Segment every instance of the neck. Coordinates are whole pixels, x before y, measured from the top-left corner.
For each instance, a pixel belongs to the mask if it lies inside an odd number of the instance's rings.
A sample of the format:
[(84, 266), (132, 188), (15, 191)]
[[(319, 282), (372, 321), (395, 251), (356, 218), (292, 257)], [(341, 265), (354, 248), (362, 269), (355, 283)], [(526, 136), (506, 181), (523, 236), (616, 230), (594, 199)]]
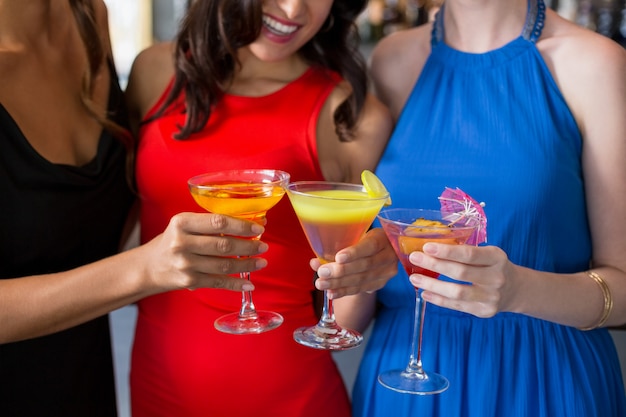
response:
[(526, 19), (528, 0), (447, 0), (445, 4), (444, 22), (446, 43), (452, 47), (467, 52), (480, 53), (499, 48), (519, 36), (522, 31)]
[(256, 79), (267, 80), (272, 80), (288, 82), (296, 78), (308, 68), (308, 64), (297, 54), (293, 54), (286, 58), (279, 61), (265, 61), (258, 58), (246, 47), (238, 49), (238, 58), (242, 66), (235, 72), (235, 80), (239, 79), (248, 81)]

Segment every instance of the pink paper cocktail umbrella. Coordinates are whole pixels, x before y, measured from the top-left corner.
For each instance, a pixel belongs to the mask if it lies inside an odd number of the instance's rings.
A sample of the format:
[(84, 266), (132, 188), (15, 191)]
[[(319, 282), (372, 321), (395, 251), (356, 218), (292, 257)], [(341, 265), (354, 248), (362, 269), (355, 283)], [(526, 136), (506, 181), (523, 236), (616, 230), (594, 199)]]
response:
[(476, 245), (487, 241), (487, 218), (484, 211), (485, 202), (478, 202), (459, 188), (453, 189), (446, 187), (439, 198), (443, 218), (454, 223), (461, 223), (468, 222), (472, 219), (478, 219), (478, 225), (475, 231), (468, 240), (466, 244)]

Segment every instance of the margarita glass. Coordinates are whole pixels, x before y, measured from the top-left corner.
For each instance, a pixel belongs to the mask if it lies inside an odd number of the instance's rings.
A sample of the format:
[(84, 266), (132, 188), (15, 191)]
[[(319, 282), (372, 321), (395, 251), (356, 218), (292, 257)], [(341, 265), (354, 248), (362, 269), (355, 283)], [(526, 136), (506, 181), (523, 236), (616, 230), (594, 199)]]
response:
[[(439, 277), (438, 273), (413, 265), (409, 260), (410, 252), (421, 251), (425, 243), (432, 242), (451, 244), (464, 244), (474, 232), (480, 220), (473, 218), (468, 218), (463, 221), (452, 222), (444, 219), (440, 211), (432, 210), (391, 208), (380, 211), (378, 218), (402, 265), (408, 275), (418, 273), (434, 278)], [(385, 387), (398, 392), (423, 395), (441, 393), (449, 387), (449, 381), (443, 376), (433, 372), (426, 373), (422, 366), (421, 352), (424, 317), (426, 303), (422, 300), (419, 289), (415, 287), (415, 311), (409, 362), (405, 369), (400, 369), (383, 372), (378, 377), (378, 381)]]
[[(285, 193), (285, 188), (289, 181), (290, 175), (283, 171), (259, 169), (248, 169), (216, 172), (199, 175), (189, 179), (188, 184), (192, 196), (199, 206), (212, 213), (223, 214), (264, 224), (267, 211), (279, 202)], [(214, 324), (217, 329), (223, 332), (233, 334), (252, 334), (261, 333), (276, 328), (282, 324), (283, 318), (280, 314), (273, 312), (256, 310), (252, 297), (252, 291), (242, 291), (242, 304), (239, 313), (231, 313), (218, 318)], [(250, 280), (250, 272), (242, 272), (240, 275), (242, 279)], [(259, 239), (260, 235), (253, 238)]]
[[(389, 194), (385, 192), (377, 196), (371, 196), (362, 185), (316, 181), (291, 183), (287, 188), (287, 194), (308, 240), (317, 258), (323, 263), (334, 262), (336, 253), (340, 250), (357, 243), (373, 222), (377, 214), (388, 199)], [(358, 332), (340, 327), (335, 320), (332, 301), (324, 290), (324, 302), (321, 318), (315, 326), (296, 329), (293, 338), (299, 343), (312, 348), (332, 350), (344, 350), (358, 346), (362, 341), (362, 335)]]

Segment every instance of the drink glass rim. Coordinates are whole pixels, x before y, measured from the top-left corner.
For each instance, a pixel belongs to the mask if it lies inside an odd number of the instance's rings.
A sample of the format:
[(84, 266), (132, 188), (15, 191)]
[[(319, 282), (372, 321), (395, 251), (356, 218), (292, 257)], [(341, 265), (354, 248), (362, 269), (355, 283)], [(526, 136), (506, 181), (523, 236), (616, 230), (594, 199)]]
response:
[[(322, 200), (363, 201), (365, 200), (362, 198), (340, 197), (311, 194), (308, 191), (333, 190), (338, 189), (360, 191), (369, 197), (367, 201), (385, 200), (389, 197), (389, 193), (375, 197), (368, 194), (366, 189), (362, 184), (358, 184), (339, 182), (325, 181), (321, 180), (319, 181), (298, 181), (292, 182), (287, 185), (287, 191), (292, 194), (304, 196), (308, 198), (314, 198)], [(302, 186), (318, 186), (321, 188), (315, 188), (305, 191), (300, 191), (294, 188)]]
[[(382, 222), (391, 223), (403, 227), (411, 226), (414, 221), (423, 216), (419, 216), (419, 213), (424, 213), (424, 218), (428, 220), (434, 220), (452, 223), (452, 219), (447, 219), (445, 215), (439, 210), (435, 209), (423, 209), (404, 207), (391, 207), (387, 208), (383, 208), (377, 215), (377, 218)], [(457, 230), (468, 229), (475, 229), (479, 223), (478, 219), (468, 217), (467, 220), (472, 223), (467, 225), (467, 222), (457, 221), (452, 224), (452, 228)], [(391, 218), (387, 214), (398, 213), (401, 212), (408, 212), (415, 213), (417, 216), (411, 216), (411, 220), (402, 220)], [(433, 230), (448, 229), (451, 227), (449, 223), (443, 226), (439, 225), (419, 225), (419, 229)], [(436, 216), (429, 217), (428, 214)]]
[[(232, 170), (224, 170), (208, 172), (196, 175), (188, 179), (188, 185), (201, 189), (224, 189), (222, 190), (245, 188), (250, 187), (250, 185), (281, 185), (285, 186), (288, 182), (290, 178), (290, 174), (285, 171), (273, 169), (234, 169)], [(256, 174), (266, 175), (269, 180), (250, 180), (250, 177), (248, 182), (227, 184), (210, 184), (211, 179), (229, 180), (236, 181), (243, 181), (237, 177), (249, 175), (251, 176)]]

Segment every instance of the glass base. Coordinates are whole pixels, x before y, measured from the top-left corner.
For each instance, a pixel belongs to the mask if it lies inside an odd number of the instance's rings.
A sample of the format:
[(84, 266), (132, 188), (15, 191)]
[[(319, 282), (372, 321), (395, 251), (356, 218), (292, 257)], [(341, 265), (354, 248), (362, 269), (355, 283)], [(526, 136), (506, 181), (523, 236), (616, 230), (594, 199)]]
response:
[(337, 351), (351, 349), (360, 345), (363, 339), (361, 334), (352, 330), (342, 328), (335, 324), (326, 326), (318, 325), (311, 327), (302, 327), (295, 330), (293, 336), (295, 341), (305, 346), (317, 349), (326, 350), (333, 350)]
[(280, 314), (268, 311), (258, 311), (248, 317), (242, 316), (238, 313), (232, 313), (219, 317), (214, 323), (215, 328), (220, 331), (225, 333), (241, 335), (242, 334), (257, 334), (272, 330), (280, 326), (284, 320)]
[(377, 377), (380, 384), (387, 388), (397, 392), (410, 394), (423, 395), (437, 394), (446, 390), (449, 386), (449, 382), (444, 376), (434, 373), (411, 373), (404, 370), (393, 370), (382, 373)]

